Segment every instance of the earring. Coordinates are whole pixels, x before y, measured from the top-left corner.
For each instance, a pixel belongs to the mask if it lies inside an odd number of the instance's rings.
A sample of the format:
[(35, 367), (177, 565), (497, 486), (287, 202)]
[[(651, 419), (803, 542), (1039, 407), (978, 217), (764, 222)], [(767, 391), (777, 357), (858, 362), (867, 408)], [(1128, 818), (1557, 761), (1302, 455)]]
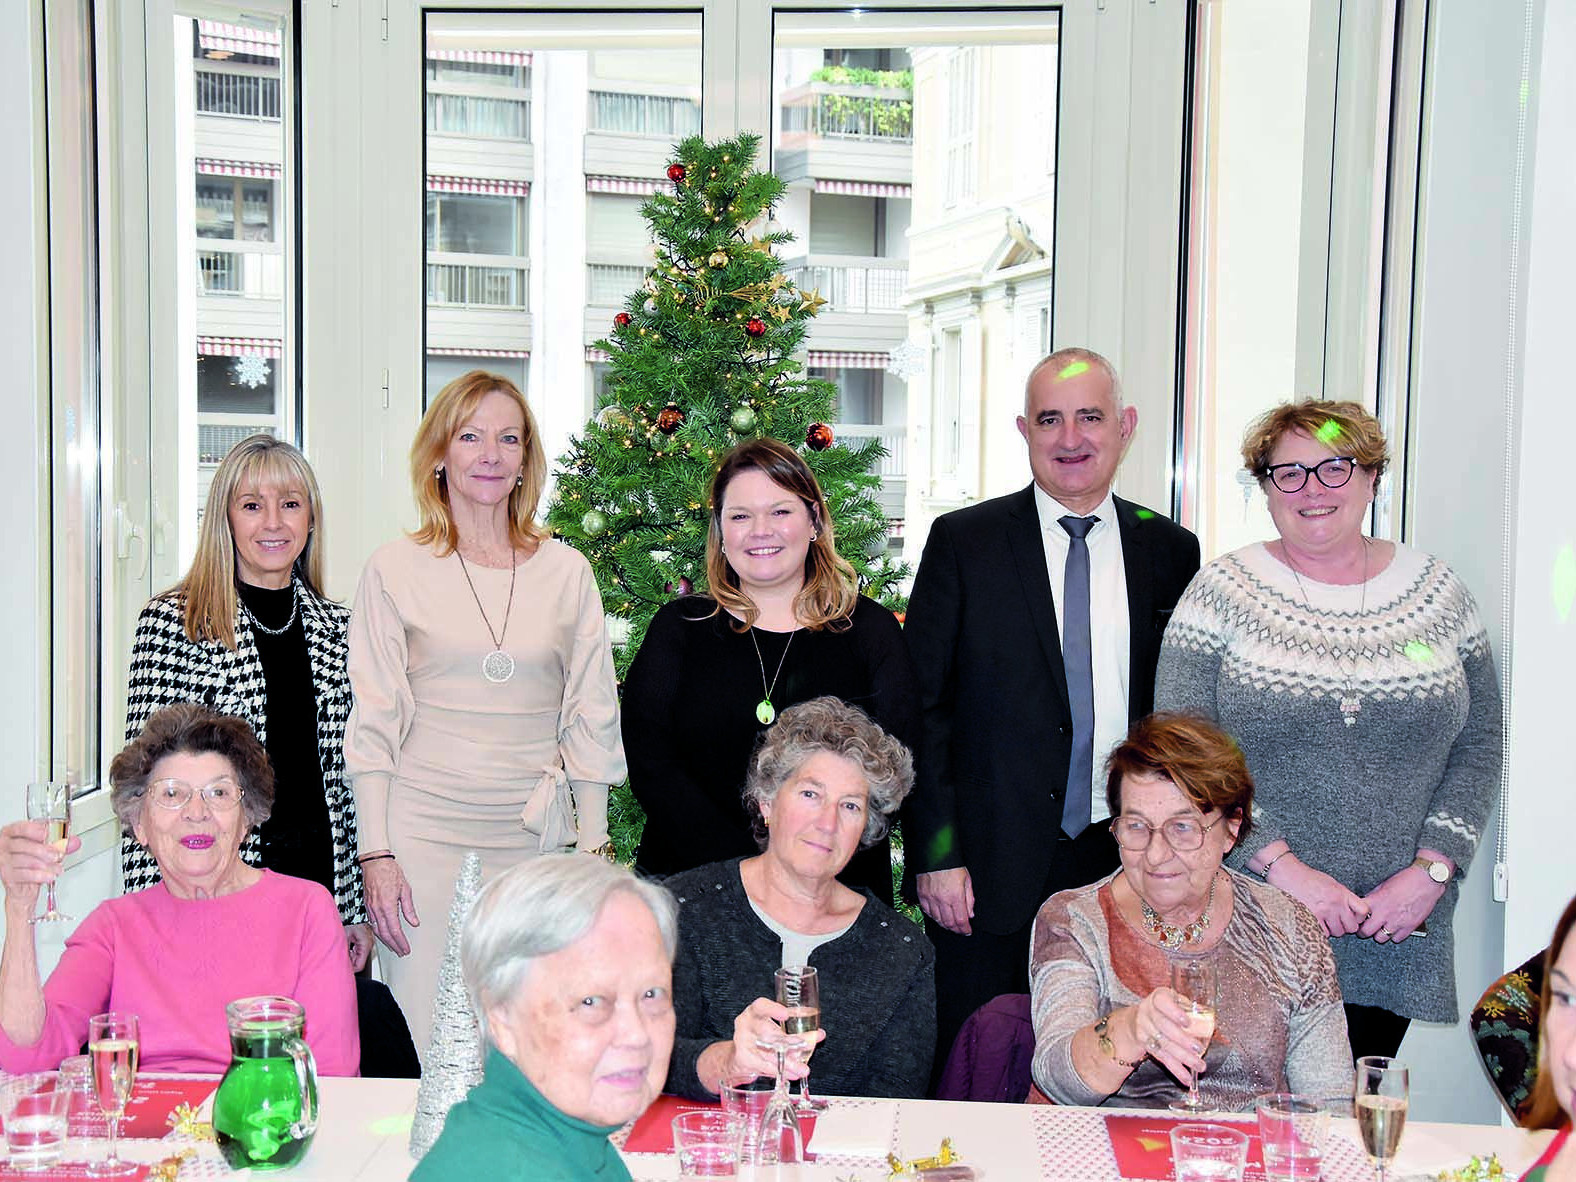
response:
[(516, 481), (516, 487), (518, 488), (523, 486), (523, 474), (518, 474)]
[(819, 536), (818, 532), (813, 531), (809, 539), (811, 542), (815, 542)]
[(435, 481), (443, 479), (444, 474), (444, 469), (442, 465), (440, 465), (434, 468), (434, 477)]

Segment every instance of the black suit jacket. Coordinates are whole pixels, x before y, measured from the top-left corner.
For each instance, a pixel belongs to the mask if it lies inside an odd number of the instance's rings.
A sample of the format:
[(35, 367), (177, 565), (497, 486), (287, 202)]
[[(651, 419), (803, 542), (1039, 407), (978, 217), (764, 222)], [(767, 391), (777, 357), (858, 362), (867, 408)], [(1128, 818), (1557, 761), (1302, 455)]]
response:
[[(931, 526), (911, 596), (904, 631), (918, 672), (925, 726), (916, 760), (916, 787), (904, 811), (905, 863), (910, 874), (967, 866), (975, 894), (975, 927), (1007, 935), (1031, 921), (1053, 868), (1073, 732), (1054, 604), (1032, 487), (946, 514)], [(1182, 592), (1199, 567), (1199, 543), (1192, 533), (1151, 511), (1116, 497), (1131, 629), (1128, 717), (1134, 721), (1152, 710), (1156, 666), (1164, 628)]]

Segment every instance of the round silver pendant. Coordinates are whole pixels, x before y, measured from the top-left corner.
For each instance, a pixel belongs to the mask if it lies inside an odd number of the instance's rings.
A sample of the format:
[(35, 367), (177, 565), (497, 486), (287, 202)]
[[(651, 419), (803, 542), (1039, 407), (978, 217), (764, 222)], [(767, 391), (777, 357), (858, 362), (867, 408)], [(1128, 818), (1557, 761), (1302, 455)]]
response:
[(495, 683), (505, 683), (513, 677), (515, 662), (511, 655), (499, 648), (485, 654), (481, 664), (484, 677), (489, 681)]

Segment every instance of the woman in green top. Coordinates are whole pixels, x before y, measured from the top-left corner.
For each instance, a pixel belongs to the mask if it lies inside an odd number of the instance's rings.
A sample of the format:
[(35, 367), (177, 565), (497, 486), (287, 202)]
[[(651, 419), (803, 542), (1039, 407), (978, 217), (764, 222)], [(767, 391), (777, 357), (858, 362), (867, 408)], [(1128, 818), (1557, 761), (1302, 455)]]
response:
[(676, 1023), (670, 993), (677, 911), (670, 892), (600, 859), (570, 852), (547, 855), (518, 865), (487, 884), (471, 910), (462, 935), (461, 966), (487, 1045), (484, 1080), (448, 1114), (442, 1133), (411, 1176), (411, 1182), (526, 1182), (627, 1181), (631, 1177), (607, 1135), (642, 1113), (662, 1088)]

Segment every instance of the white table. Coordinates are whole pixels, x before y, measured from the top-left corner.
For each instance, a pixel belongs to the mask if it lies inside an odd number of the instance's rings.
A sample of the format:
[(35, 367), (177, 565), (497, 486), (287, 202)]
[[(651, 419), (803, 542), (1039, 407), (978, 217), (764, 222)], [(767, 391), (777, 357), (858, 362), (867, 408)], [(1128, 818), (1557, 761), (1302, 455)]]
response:
[[(833, 1100), (863, 1129), (871, 1147), (883, 1141), (903, 1158), (933, 1155), (943, 1134), (952, 1138), (964, 1161), (981, 1169), (987, 1182), (1111, 1182), (1117, 1177), (1101, 1118), (1106, 1110), (930, 1101)], [(400, 1182), (415, 1165), (407, 1147), (416, 1094), (415, 1080), (322, 1079), (321, 1118), (315, 1142), (301, 1165), (281, 1177), (296, 1182)], [(1492, 1126), (1418, 1123), (1408, 1124), (1393, 1177), (1397, 1181), (1464, 1164), (1472, 1154), (1497, 1153), (1514, 1178), (1541, 1152), (1550, 1135)], [(800, 1167), (799, 1182), (886, 1182), (886, 1169), (876, 1156), (838, 1157)], [(1327, 1182), (1371, 1181), (1356, 1147), (1355, 1123), (1348, 1119), (1335, 1120), (1331, 1137), (1343, 1143), (1327, 1158), (1342, 1168), (1326, 1172)], [(671, 1155), (629, 1154), (625, 1157), (637, 1182), (677, 1179), (677, 1162)], [(181, 1180), (234, 1178), (210, 1143), (181, 1171)], [(171, 1153), (172, 1142), (126, 1141), (123, 1156), (150, 1162)]]

